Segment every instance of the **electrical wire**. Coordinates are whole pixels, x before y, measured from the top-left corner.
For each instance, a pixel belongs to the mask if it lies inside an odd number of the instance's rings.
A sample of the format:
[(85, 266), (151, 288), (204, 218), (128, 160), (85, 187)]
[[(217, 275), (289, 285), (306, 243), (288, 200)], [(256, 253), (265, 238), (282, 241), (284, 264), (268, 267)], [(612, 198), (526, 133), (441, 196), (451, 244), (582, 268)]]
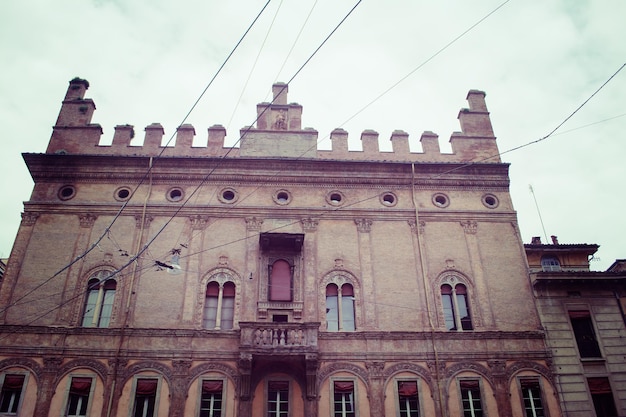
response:
[[(138, 184), (131, 193), (130, 197), (125, 201), (100, 237), (83, 253), (62, 268), (49, 278), (43, 281), (24, 295), (24, 297), (35, 291), (59, 275), (79, 261), (97, 247), (104, 237), (108, 235), (113, 225), (121, 215), (123, 211), (127, 206), (138, 189), (148, 177), (152, 169), (152, 164)], [(213, 83), (222, 70), (243, 41), (246, 36), (269, 4), (272, 0), (268, 0), (265, 4), (236, 44), (199, 96), (185, 116), (180, 124), (181, 126), (185, 122), (196, 107), (204, 95)], [(172, 135), (159, 154), (154, 160), (159, 159), (165, 151), (175, 134)], [(10, 304), (0, 309), (0, 314), (4, 313), (12, 305)]]

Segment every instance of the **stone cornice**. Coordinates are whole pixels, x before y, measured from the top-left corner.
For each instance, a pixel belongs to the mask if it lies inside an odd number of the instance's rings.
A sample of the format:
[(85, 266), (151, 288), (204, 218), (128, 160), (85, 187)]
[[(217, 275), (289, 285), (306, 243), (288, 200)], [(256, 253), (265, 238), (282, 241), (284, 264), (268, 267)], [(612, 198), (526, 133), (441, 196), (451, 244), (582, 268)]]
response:
[[(411, 172), (411, 163), (384, 161), (343, 161), (318, 159), (206, 158), (182, 158), (162, 157), (154, 160), (151, 180), (157, 183), (198, 183), (203, 180), (208, 183), (255, 184), (317, 184), (383, 186), (401, 186), (410, 187), (413, 179), (417, 188), (475, 187), (508, 190), (508, 164), (490, 163), (465, 165), (458, 163), (415, 163), (415, 178)], [(145, 176), (149, 162), (149, 157), (102, 155), (57, 155), (28, 153), (23, 155), (35, 182), (58, 181), (104, 182), (137, 181)]]

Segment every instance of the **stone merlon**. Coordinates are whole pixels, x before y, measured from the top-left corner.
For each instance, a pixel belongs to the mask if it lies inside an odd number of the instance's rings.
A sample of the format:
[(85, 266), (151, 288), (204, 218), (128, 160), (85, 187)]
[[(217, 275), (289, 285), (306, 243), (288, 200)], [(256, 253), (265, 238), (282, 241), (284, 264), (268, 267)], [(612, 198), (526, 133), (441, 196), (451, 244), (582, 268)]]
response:
[(485, 92), (471, 89), (467, 95), (468, 107), (460, 110), (458, 115), (461, 131), (452, 133), (450, 140), (452, 153), (441, 153), (438, 134), (425, 130), (419, 139), (423, 152), (411, 152), (409, 148), (409, 134), (402, 130), (393, 130), (390, 139), (393, 152), (380, 152), (379, 133), (374, 130), (366, 129), (361, 133), (362, 151), (349, 150), (348, 132), (340, 128), (334, 129), (330, 134), (331, 150), (317, 149), (318, 133), (314, 128), (302, 128), (302, 105), (288, 101), (288, 84), (278, 82), (272, 86), (273, 101), (257, 104), (257, 118), (255, 126), (243, 128), (240, 132), (239, 148), (225, 147), (226, 129), (217, 123), (208, 128), (207, 136), (195, 138), (196, 131), (193, 125), (183, 124), (176, 129), (175, 143), (163, 148), (164, 127), (155, 122), (146, 127), (142, 145), (138, 137), (131, 145), (135, 130), (132, 125), (116, 125), (112, 145), (100, 145), (102, 129), (98, 124), (90, 124), (95, 107), (93, 100), (83, 97), (90, 84), (85, 79), (75, 78), (70, 81), (46, 153), (161, 156), (168, 157), (230, 157), (295, 158), (343, 160), (379, 160), (413, 162), (476, 162), (499, 163), (500, 159), (496, 142), (485, 100)]

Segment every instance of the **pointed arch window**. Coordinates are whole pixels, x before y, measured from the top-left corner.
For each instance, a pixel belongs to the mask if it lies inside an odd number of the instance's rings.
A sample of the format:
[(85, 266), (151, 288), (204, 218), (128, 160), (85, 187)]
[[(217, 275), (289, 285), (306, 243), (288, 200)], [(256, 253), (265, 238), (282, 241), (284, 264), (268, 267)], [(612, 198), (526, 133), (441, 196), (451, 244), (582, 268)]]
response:
[(466, 286), (462, 284), (457, 284), (453, 287), (448, 284), (441, 285), (441, 292), (442, 302), (445, 324), (447, 330), (471, 330), (473, 329), (469, 306)]
[(203, 319), (203, 326), (205, 329), (228, 330), (232, 329), (234, 324), (234, 303), (236, 291), (235, 283), (229, 281), (221, 285), (216, 281), (210, 281), (207, 285), (204, 310)]
[(356, 327), (355, 323), (354, 292), (353, 286), (348, 283), (343, 284), (340, 289), (336, 284), (332, 283), (327, 285), (326, 290), (326, 319), (328, 331), (355, 331)]
[(82, 323), (82, 327), (99, 327), (104, 328), (109, 327), (111, 319), (116, 289), (116, 280), (109, 278), (112, 272), (103, 270), (93, 274), (88, 283), (87, 295), (85, 301)]

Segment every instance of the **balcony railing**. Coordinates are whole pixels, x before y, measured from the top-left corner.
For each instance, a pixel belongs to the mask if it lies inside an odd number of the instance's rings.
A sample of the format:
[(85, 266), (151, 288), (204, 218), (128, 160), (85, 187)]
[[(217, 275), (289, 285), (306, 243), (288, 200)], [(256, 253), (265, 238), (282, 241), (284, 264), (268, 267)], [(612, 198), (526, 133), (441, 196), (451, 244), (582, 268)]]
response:
[(316, 350), (317, 346), (319, 322), (307, 323), (276, 323), (254, 322), (240, 322), (239, 325), (241, 332), (240, 346), (245, 348), (260, 349), (276, 349), (283, 350), (291, 348), (305, 348), (305, 350)]

